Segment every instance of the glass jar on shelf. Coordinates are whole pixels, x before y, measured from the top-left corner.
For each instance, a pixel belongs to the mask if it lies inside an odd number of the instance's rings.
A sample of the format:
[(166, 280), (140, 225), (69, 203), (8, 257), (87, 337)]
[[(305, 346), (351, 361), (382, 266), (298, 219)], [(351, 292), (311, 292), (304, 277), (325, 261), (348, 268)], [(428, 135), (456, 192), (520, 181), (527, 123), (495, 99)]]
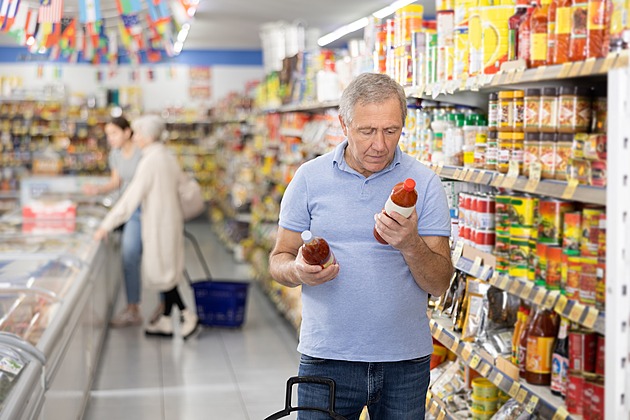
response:
[(499, 106), (498, 104), (497, 126), (497, 130), (501, 132), (512, 132), (514, 113), (514, 91), (503, 91), (498, 93)]
[(524, 103), (524, 110), (523, 131), (528, 132), (539, 132), (539, 121), (541, 105), (540, 98), (541, 90), (538, 88), (529, 88), (525, 90)]
[(511, 132), (499, 132), (498, 137), (498, 147), (497, 166), (497, 170), (501, 173), (507, 173), (509, 168), (509, 164), (512, 152), (512, 144), (513, 140)]
[(540, 100), (540, 108), (539, 131), (545, 133), (556, 133), (558, 126), (558, 103), (557, 88), (553, 87), (546, 87), (542, 89)]
[(542, 167), (541, 178), (546, 179), (553, 179), (555, 175), (557, 157), (556, 156), (556, 133), (542, 133), (540, 137), (540, 156)]
[(488, 170), (497, 171), (498, 147), (498, 131), (489, 131), (487, 135), (486, 147), (485, 154), (484, 165), (484, 169)]

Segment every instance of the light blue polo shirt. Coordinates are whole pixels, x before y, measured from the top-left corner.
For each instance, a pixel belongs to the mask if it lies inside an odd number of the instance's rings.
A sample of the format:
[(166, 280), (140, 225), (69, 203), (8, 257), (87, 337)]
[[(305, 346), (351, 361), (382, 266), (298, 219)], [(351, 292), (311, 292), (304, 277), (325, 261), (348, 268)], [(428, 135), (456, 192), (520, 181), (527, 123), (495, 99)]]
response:
[(339, 275), (333, 280), (317, 287), (302, 285), (302, 321), (298, 351), (312, 357), (352, 361), (375, 362), (408, 360), (431, 354), (433, 349), (427, 314), (427, 293), (417, 286), (400, 252), (391, 246), (378, 243), (373, 237), (374, 215), (381, 211), (394, 185), (408, 178), (414, 178), (419, 198), (416, 207), (419, 219), (418, 230), (422, 236), (450, 236), (450, 217), (446, 196), (438, 176), (419, 162), (397, 148), (394, 158), (389, 167), (366, 178), (347, 165), (343, 156), (347, 139), (333, 151), (303, 164), (297, 171), (282, 199), (279, 226), (297, 233), (307, 229), (327, 240), (340, 265)]

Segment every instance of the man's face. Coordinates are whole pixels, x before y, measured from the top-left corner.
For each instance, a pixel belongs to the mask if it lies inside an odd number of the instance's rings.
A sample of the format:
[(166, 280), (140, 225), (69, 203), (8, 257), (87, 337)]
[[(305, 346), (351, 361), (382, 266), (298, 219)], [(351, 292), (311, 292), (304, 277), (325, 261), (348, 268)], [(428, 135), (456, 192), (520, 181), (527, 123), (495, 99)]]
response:
[(403, 126), (401, 119), (401, 111), (399, 102), (393, 97), (381, 103), (372, 103), (364, 105), (356, 104), (354, 110), (354, 119), (350, 124), (346, 124), (340, 116), (340, 120), (344, 134), (349, 141), (344, 156), (348, 165), (366, 177), (387, 167), (393, 159)]

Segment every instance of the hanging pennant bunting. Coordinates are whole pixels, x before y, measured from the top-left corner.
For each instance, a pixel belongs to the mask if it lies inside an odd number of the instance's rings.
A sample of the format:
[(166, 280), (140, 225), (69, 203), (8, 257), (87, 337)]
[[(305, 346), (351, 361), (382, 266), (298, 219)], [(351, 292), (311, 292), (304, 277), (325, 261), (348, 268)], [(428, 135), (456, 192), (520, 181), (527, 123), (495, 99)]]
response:
[(60, 49), (59, 45), (56, 44), (51, 46), (49, 56), (49, 61), (55, 61), (59, 59), (60, 55)]
[(121, 15), (121, 18), (126, 29), (132, 39), (136, 44), (138, 50), (142, 50), (145, 48), (144, 44), (144, 40), (142, 26), (138, 17), (138, 15)]
[(8, 31), (9, 35), (15, 39), (17, 43), (23, 45), (25, 42), (25, 32), (28, 15), (28, 7), (24, 3), (20, 3), (15, 18)]
[(63, 8), (63, 0), (41, 0), (39, 10), (38, 23), (56, 23), (60, 22)]
[(3, 16), (3, 20), (2, 25), (0, 29), (4, 32), (8, 32), (11, 28), (14, 23), (19, 9), (21, 5), (20, 0), (4, 0), (3, 6), (0, 10), (4, 9), (4, 3), (9, 3), (8, 8), (5, 15)]
[(116, 4), (119, 14), (124, 15), (134, 14), (138, 13), (142, 11), (142, 6), (140, 0), (116, 0)]
[(31, 37), (35, 38), (37, 34), (39, 29), (38, 16), (38, 10), (29, 10), (28, 12), (27, 21), (25, 27), (25, 36), (27, 39)]
[(118, 56), (118, 38), (115, 30), (108, 30), (108, 38), (109, 42), (108, 49), (108, 62), (112, 65), (117, 64)]
[(94, 22), (102, 20), (102, 15), (101, 11), (100, 0), (79, 0), (79, 19), (81, 23), (85, 23)]
[(60, 45), (63, 55), (66, 56), (72, 52), (75, 48), (76, 38), (76, 19), (70, 18), (62, 18), (62, 32), (60, 41)]

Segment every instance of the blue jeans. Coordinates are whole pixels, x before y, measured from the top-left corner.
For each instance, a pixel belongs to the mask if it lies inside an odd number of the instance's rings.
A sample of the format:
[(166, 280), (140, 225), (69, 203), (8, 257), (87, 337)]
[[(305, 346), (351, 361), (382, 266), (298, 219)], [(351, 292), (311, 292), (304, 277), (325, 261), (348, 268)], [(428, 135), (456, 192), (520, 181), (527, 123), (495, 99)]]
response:
[[(299, 370), (299, 376), (319, 376), (333, 379), (336, 384), (336, 392), (335, 411), (349, 420), (358, 420), (363, 408), (367, 405), (371, 420), (417, 420), (425, 418), (425, 400), (430, 378), (430, 355), (418, 359), (396, 362), (354, 362), (320, 359), (302, 355)], [(299, 384), (298, 389), (298, 407), (308, 406), (327, 409), (329, 392), (326, 386), (313, 384)], [(298, 411), (298, 420), (318, 420), (329, 419), (328, 415), (312, 411)]]
[(132, 215), (130, 219), (123, 225), (121, 240), (121, 246), (123, 270), (127, 299), (128, 304), (139, 304), (141, 295), (141, 265), (142, 245), (141, 232), (140, 207)]

